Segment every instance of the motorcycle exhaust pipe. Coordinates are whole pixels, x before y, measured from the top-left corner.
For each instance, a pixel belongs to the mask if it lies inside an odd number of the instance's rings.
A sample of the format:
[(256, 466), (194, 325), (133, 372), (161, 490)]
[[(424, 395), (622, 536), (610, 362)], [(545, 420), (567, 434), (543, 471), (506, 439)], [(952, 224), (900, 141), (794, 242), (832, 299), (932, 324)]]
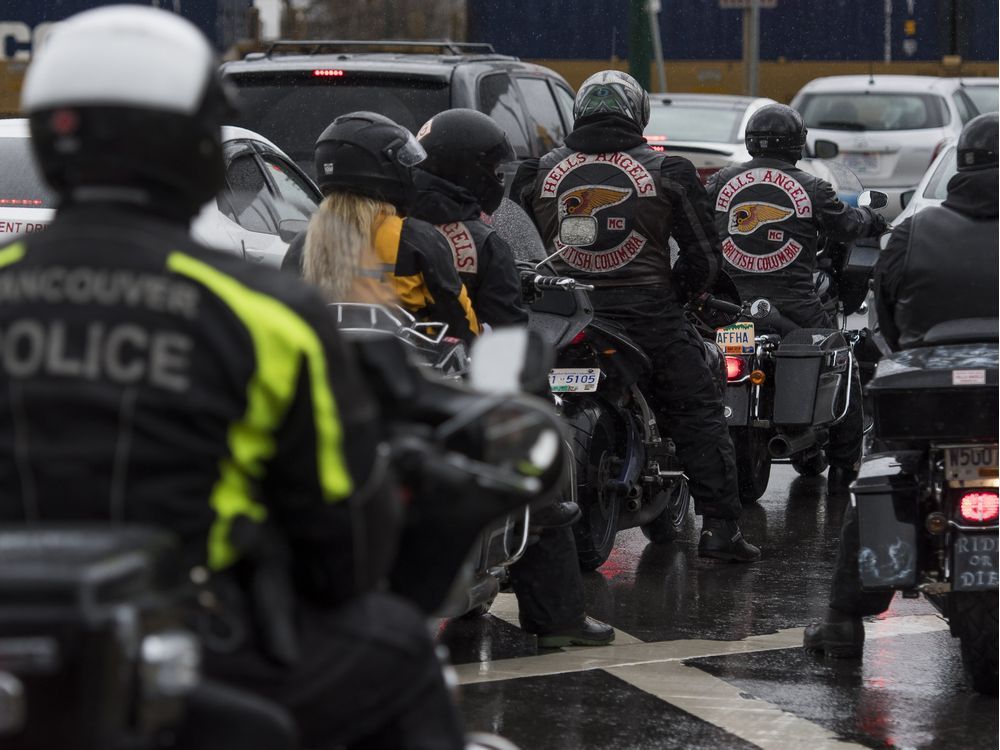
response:
[(817, 443), (817, 437), (815, 431), (810, 430), (804, 433), (795, 435), (780, 434), (775, 436), (769, 441), (768, 446), (769, 451), (774, 458), (785, 458), (811, 447)]

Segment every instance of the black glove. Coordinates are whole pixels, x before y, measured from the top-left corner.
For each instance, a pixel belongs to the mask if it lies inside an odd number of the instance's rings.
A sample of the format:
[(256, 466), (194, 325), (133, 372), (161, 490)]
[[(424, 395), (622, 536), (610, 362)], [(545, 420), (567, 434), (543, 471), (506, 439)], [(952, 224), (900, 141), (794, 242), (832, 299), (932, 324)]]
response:
[(872, 237), (878, 237), (889, 230), (889, 226), (887, 221), (883, 216), (872, 209), (868, 208), (869, 211), (872, 217), (872, 224), (869, 236)]

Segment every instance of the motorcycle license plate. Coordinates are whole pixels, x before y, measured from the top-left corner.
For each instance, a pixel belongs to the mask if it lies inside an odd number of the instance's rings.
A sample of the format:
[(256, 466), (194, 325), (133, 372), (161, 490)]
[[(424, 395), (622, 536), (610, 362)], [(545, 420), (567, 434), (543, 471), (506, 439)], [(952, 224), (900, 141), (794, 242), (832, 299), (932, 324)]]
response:
[(946, 479), (953, 483), (976, 483), (986, 479), (997, 479), (1000, 474), (997, 469), (1000, 464), (1000, 450), (997, 445), (965, 445), (961, 446), (944, 446)]
[(556, 368), (549, 371), (549, 379), (550, 391), (554, 393), (561, 393), (592, 392), (597, 390), (601, 373), (598, 368)]
[(980, 591), (989, 590), (996, 591), (998, 587), (998, 571), (1000, 567), (998, 560), (998, 537), (994, 534), (957, 533), (953, 539), (952, 591)]
[(755, 346), (755, 329), (753, 322), (740, 322), (716, 330), (716, 342), (721, 351), (726, 354), (753, 354)]

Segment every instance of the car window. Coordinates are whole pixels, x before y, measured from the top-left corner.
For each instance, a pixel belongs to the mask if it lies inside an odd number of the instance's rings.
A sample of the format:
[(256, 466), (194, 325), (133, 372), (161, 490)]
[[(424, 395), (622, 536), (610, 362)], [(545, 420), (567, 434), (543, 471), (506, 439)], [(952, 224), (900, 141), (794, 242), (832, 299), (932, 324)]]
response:
[(236, 123), (265, 136), (289, 156), (310, 176), (314, 177), (313, 152), (316, 139), (334, 119), (343, 114), (360, 110), (378, 112), (415, 133), (429, 119), (450, 106), (449, 85), (444, 81), (410, 77), (373, 75), (351, 71), (340, 71), (343, 75), (316, 75), (327, 68), (302, 72), (275, 74), (248, 74), (227, 77), (239, 87), (241, 100), (241, 114)]
[(527, 137), (522, 126), (522, 110), (514, 90), (512, 80), (505, 74), (492, 74), (481, 79), (479, 86), (480, 110), (492, 117), (506, 133), (517, 157), (525, 158), (531, 155)]
[(976, 110), (976, 114), (980, 114), (998, 111), (998, 104), (1000, 104), (1000, 89), (995, 85), (975, 85), (963, 87), (962, 91), (972, 102)]
[(567, 133), (573, 129), (574, 120), (573, 113), (575, 100), (575, 96), (569, 91), (558, 84), (554, 84), (553, 87), (555, 91), (557, 102), (562, 113)]
[(960, 119), (963, 125), (969, 121), (974, 116), (973, 112), (973, 108), (971, 104), (961, 92), (956, 92), (952, 94), (952, 99), (959, 113)]
[(944, 200), (947, 196), (947, 185), (950, 180), (957, 172), (957, 161), (954, 146), (949, 146), (939, 162), (935, 171), (928, 183), (923, 193), (923, 197)]
[(0, 178), (0, 208), (54, 208), (56, 204), (56, 196), (45, 185), (32, 157), (30, 138), (0, 138), (0, 162), (3, 166)]
[(218, 197), (217, 202), (222, 213), (248, 231), (277, 234), (277, 227), (268, 209), (271, 197), (267, 184), (257, 158), (245, 144), (243, 148), (232, 148), (228, 149), (232, 157), (228, 161), (226, 172), (226, 187)]
[(938, 95), (917, 93), (853, 93), (818, 93), (805, 95), (799, 105), (799, 110), (808, 128), (845, 130), (850, 131), (885, 131), (941, 128), (951, 120), (943, 99)]
[(737, 133), (744, 111), (704, 106), (675, 101), (668, 104), (660, 104), (650, 107), (650, 121), (644, 131), (650, 142), (665, 140), (684, 140), (732, 143), (737, 141)]
[(280, 222), (291, 219), (308, 221), (316, 209), (317, 203), (314, 192), (292, 166), (275, 154), (265, 153), (261, 155), (266, 168), (274, 184), (276, 192), (273, 203), (274, 208)]
[(561, 118), (551, 91), (546, 80), (541, 78), (528, 78), (518, 77), (516, 80), (527, 108), (537, 129), (536, 134), (541, 143), (542, 152), (546, 152), (561, 144), (566, 135)]

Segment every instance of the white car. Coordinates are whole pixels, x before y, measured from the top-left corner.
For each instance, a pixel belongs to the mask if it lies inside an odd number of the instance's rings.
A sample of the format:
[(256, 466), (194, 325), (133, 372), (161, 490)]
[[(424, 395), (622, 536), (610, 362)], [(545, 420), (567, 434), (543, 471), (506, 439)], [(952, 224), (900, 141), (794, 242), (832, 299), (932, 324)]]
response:
[(801, 113), (808, 129), (808, 144), (820, 139), (836, 142), (840, 151), (838, 159), (855, 172), (866, 187), (885, 192), (889, 197), (888, 213), (894, 217), (902, 208), (901, 196), (915, 187), (933, 159), (950, 139), (956, 139), (965, 123), (978, 114), (997, 110), (998, 78), (940, 78), (925, 76), (874, 75), (819, 77), (804, 86), (792, 100), (791, 105)]
[[(237, 254), (250, 261), (279, 267), (292, 237), (304, 228), (322, 197), (313, 182), (274, 144), (252, 131), (228, 126), (223, 128), (223, 149), (226, 165), (226, 185), (215, 200), (206, 204), (192, 223), (191, 235), (205, 245)], [(44, 184), (31, 154), (27, 119), (0, 120), (0, 214), (0, 245), (10, 242), (17, 236), (40, 230), (52, 220), (56, 206), (56, 198)]]
[(644, 131), (644, 136), (653, 149), (689, 159), (694, 165), (703, 184), (714, 173), (728, 166), (742, 163), (751, 159), (744, 142), (746, 125), (751, 115), (763, 106), (775, 103), (772, 99), (739, 96), (704, 94), (671, 94), (650, 95), (650, 120)]

